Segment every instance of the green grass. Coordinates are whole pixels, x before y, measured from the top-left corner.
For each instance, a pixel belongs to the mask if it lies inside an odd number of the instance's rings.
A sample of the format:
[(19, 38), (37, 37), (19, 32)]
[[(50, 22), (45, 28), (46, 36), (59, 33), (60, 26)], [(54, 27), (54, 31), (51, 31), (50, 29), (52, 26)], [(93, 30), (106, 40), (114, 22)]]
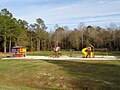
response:
[[(54, 52), (52, 51), (42, 51), (38, 52), (28, 52), (27, 55), (34, 56), (50, 56), (54, 54)], [(62, 55), (75, 56), (77, 56), (82, 55), (81, 51), (62, 51)], [(107, 55), (111, 56), (111, 55), (120, 57), (120, 52), (106, 52), (108, 53), (104, 52), (94, 52), (95, 55), (104, 55), (102, 56)]]
[[(28, 52), (27, 55), (34, 56), (49, 56), (54, 54), (54, 52), (52, 51), (42, 51), (38, 52)], [(62, 55), (69, 55), (67, 56), (74, 55), (81, 55), (81, 52), (79, 51), (70, 51), (72, 52), (68, 51), (62, 51)]]
[[(54, 52), (52, 51), (41, 51), (37, 52), (27, 52), (27, 55), (34, 56), (50, 56), (54, 55)], [(115, 56), (120, 57), (120, 52), (119, 51), (117, 52), (106, 52), (108, 53), (104, 52), (94, 52), (95, 55), (104, 55), (102, 56), (107, 55), (111, 56), (111, 55)], [(81, 51), (62, 51), (62, 55), (75, 56), (77, 56), (82, 55)], [(3, 54), (5, 53), (0, 53), (0, 59), (1, 57), (10, 56), (10, 54), (9, 53)]]
[(90, 61), (72, 60), (57, 61), (53, 61), (47, 60), (49, 61), (39, 60), (0, 60), (0, 90), (120, 90), (120, 61)]
[[(52, 51), (42, 51), (38, 52), (28, 52), (27, 55), (34, 56), (49, 56), (54, 54), (54, 52)], [(73, 55), (80, 55), (82, 53), (79, 51), (72, 51), (74, 52), (66, 51), (62, 51), (62, 55), (68, 55), (72, 54)]]
[(0, 90), (40, 90), (38, 89), (37, 89), (25, 86), (26, 85), (18, 85), (10, 83), (0, 82)]
[(53, 52), (51, 51), (42, 51), (38, 52), (27, 52), (27, 55), (34, 56), (48, 56), (53, 54)]

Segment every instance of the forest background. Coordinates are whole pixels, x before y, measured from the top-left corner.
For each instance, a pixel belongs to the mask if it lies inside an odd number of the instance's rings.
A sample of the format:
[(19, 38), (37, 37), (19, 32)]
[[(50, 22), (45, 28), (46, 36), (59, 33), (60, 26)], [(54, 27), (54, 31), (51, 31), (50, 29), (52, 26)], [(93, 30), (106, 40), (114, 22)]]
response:
[(40, 18), (36, 18), (36, 23), (29, 24), (27, 21), (15, 18), (12, 13), (7, 10), (7, 8), (5, 8), (1, 10), (0, 15), (0, 52), (10, 52), (11, 48), (14, 46), (23, 46), (27, 47), (27, 50), (30, 51), (46, 51), (51, 50), (55, 47), (53, 46), (59, 46), (63, 49), (66, 50), (73, 49), (78, 51), (85, 47), (90, 43), (96, 48), (106, 48), (112, 51), (120, 51), (120, 27), (118, 27), (113, 23), (110, 24), (109, 27), (105, 28), (103, 28), (99, 26), (90, 26), (92, 25), (85, 26), (84, 22), (82, 22), (78, 23), (78, 28), (74, 28), (73, 30), (70, 30), (68, 26), (62, 26), (60, 27), (57, 23), (54, 27), (54, 30), (47, 30), (47, 27), (44, 22), (45, 21)]

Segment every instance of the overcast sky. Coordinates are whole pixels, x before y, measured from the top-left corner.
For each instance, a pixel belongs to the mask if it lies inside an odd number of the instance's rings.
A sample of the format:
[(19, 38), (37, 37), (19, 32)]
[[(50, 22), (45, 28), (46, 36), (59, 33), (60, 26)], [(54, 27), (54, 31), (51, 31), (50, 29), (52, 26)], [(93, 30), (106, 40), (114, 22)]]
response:
[(120, 26), (120, 0), (0, 0), (0, 9), (6, 8), (18, 19), (26, 20), (29, 23), (35, 23), (36, 19), (38, 18), (42, 18), (47, 26), (47, 27), (51, 28), (55, 26), (57, 24), (61, 26), (66, 26), (66, 25), (72, 28), (77, 28), (77, 26), (80, 22), (84, 22), (86, 26), (87, 25), (92, 25), (105, 27), (108, 26), (112, 22), (116, 24), (118, 26)]

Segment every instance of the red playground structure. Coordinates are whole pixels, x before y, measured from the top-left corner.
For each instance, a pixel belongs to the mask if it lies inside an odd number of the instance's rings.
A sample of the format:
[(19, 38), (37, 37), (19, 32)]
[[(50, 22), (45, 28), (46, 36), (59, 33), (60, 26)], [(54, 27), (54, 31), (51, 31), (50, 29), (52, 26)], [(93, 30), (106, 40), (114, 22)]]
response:
[(22, 46), (17, 46), (13, 47), (11, 51), (12, 57), (25, 57), (26, 53), (26, 48)]

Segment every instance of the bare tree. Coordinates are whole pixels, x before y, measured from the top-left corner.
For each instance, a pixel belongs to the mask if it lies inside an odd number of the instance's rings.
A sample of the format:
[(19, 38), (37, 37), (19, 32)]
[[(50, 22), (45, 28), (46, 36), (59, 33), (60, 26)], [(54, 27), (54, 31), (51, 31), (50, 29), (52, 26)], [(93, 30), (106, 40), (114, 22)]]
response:
[(82, 48), (83, 48), (84, 36), (83, 38), (84, 34), (85, 24), (84, 22), (80, 22), (78, 25), (78, 29), (81, 30), (81, 36), (82, 42), (81, 40), (82, 44)]

